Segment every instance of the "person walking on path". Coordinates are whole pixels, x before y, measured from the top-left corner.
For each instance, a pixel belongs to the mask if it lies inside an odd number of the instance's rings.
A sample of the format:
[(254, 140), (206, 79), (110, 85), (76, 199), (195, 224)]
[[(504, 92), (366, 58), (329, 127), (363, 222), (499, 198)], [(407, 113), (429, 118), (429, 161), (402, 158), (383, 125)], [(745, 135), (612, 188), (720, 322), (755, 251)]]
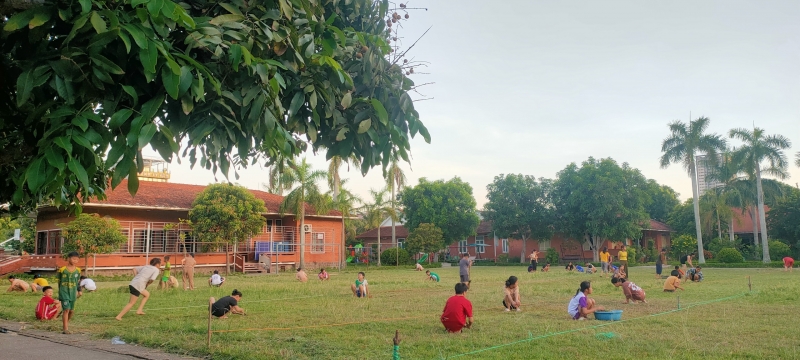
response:
[(68, 265), (60, 268), (57, 273), (59, 289), (58, 294), (62, 309), (63, 334), (71, 334), (69, 327), (69, 321), (74, 316), (75, 302), (82, 294), (79, 288), (81, 269), (76, 266), (80, 258), (78, 253), (73, 251), (67, 255)]
[(188, 290), (194, 290), (194, 268), (196, 264), (196, 261), (194, 257), (194, 253), (188, 253), (189, 257), (184, 257), (182, 261), (183, 269), (183, 274), (182, 276), (183, 280), (184, 288)]

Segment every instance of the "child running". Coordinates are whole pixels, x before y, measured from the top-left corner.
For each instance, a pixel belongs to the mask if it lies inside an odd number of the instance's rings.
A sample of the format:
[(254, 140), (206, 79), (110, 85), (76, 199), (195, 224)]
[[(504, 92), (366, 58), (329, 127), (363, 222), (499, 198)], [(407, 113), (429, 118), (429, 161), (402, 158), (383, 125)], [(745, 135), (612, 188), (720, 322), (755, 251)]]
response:
[(368, 283), (365, 277), (365, 272), (359, 272), (354, 284), (351, 284), (351, 289), (355, 297), (362, 298), (366, 298), (368, 295)]
[(666, 292), (673, 292), (677, 289), (684, 290), (680, 285), (680, 280), (681, 276), (678, 270), (673, 270), (670, 275), (666, 280), (664, 284), (663, 291)]
[(634, 304), (638, 301), (644, 303), (646, 303), (644, 290), (642, 289), (632, 282), (628, 281), (624, 278), (612, 278), (611, 283), (616, 287), (622, 287), (626, 299), (624, 303), (629, 304), (632, 300)]
[(59, 298), (63, 311), (62, 315), (63, 325), (63, 334), (70, 334), (69, 327), (69, 320), (74, 316), (75, 302), (82, 294), (79, 288), (81, 269), (76, 266), (79, 260), (79, 254), (73, 251), (67, 255), (68, 265), (60, 268), (57, 273), (59, 289)]
[(158, 268), (161, 262), (160, 258), (154, 258), (150, 260), (150, 265), (140, 266), (133, 269), (134, 276), (129, 285), (130, 298), (128, 303), (116, 317), (117, 320), (121, 321), (123, 316), (133, 307), (140, 296), (144, 296), (136, 313), (138, 315), (144, 315), (143, 309), (148, 299), (150, 294), (146, 289), (148, 285), (157, 280), (160, 272)]
[(318, 278), (322, 281), (330, 280), (329, 279), (329, 275), (324, 268), (322, 268), (319, 273), (318, 276)]
[[(221, 298), (217, 301), (213, 302), (212, 309), (212, 315), (218, 318), (222, 319), (226, 319), (228, 313), (242, 315), (246, 315), (245, 310), (238, 306), (238, 302), (241, 301), (242, 294), (239, 290), (235, 289), (232, 292), (231, 296), (226, 296)], [(213, 297), (211, 300), (213, 301)]]
[(438, 274), (434, 273), (429, 270), (426, 270), (427, 279), (432, 281), (439, 282), (440, 280), (440, 278)]
[(520, 296), (519, 287), (517, 283), (518, 279), (516, 276), (511, 276), (505, 281), (503, 305), (506, 309), (504, 311), (508, 312), (514, 310), (518, 312), (521, 311), (521, 303)]
[(470, 328), (474, 322), (472, 304), (465, 296), (468, 289), (468, 285), (462, 282), (455, 285), (455, 295), (450, 297), (447, 301), (440, 319), (446, 330), (451, 333), (456, 333), (461, 332), (464, 327)]
[(57, 317), (61, 309), (60, 301), (56, 300), (52, 298), (53, 294), (53, 288), (49, 286), (45, 286), (42, 290), (43, 295), (36, 307), (35, 313), (37, 320), (51, 320)]
[(580, 287), (577, 291), (575, 296), (573, 297), (568, 305), (568, 312), (571, 317), (576, 320), (586, 320), (588, 315), (597, 311), (602, 311), (603, 307), (596, 306), (595, 300), (586, 296), (592, 294), (591, 281), (584, 281), (580, 283)]

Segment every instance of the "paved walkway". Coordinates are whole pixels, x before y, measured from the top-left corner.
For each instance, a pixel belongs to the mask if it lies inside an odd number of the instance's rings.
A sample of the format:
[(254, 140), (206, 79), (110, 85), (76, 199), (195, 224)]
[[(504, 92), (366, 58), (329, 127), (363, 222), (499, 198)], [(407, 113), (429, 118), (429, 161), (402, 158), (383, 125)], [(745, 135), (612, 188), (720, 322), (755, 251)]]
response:
[(52, 355), (62, 358), (88, 360), (126, 360), (137, 359), (162, 360), (197, 359), (190, 357), (165, 353), (158, 350), (132, 345), (112, 345), (110, 339), (96, 340), (87, 335), (81, 334), (64, 335), (59, 333), (25, 328), (27, 324), (0, 320), (0, 358), (7, 359), (34, 359), (41, 358), (43, 354)]

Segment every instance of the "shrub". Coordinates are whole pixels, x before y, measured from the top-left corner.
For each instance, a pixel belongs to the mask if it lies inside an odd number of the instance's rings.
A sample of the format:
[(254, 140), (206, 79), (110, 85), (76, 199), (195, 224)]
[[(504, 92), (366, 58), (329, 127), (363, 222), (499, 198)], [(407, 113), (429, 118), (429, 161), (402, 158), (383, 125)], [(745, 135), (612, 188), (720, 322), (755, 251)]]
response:
[(628, 253), (628, 264), (635, 264), (637, 260), (637, 249), (634, 247), (627, 247), (626, 249)]
[(548, 263), (555, 265), (559, 264), (560, 257), (557, 251), (553, 248), (548, 248), (546, 252), (545, 260), (545, 264)]
[(705, 248), (713, 254), (717, 254), (723, 248), (738, 247), (728, 239), (715, 238), (710, 241), (704, 244)]
[(703, 251), (704, 255), (704, 257), (707, 261), (709, 259), (713, 259), (714, 257), (713, 253), (707, 250), (705, 250)]
[(679, 259), (684, 255), (690, 254), (697, 251), (697, 239), (689, 235), (682, 235), (672, 241), (671, 250), (671, 257), (675, 259)]
[(769, 252), (771, 259), (776, 261), (782, 259), (787, 256), (791, 256), (791, 251), (790, 247), (786, 244), (778, 240), (770, 240), (768, 245), (769, 247)]
[(404, 249), (393, 248), (389, 248), (381, 253), (381, 265), (398, 265), (398, 260), (400, 265), (414, 264), (414, 262), (408, 252)]
[(744, 258), (741, 253), (737, 250), (733, 248), (723, 248), (718, 252), (717, 256), (717, 260), (722, 263), (744, 263)]

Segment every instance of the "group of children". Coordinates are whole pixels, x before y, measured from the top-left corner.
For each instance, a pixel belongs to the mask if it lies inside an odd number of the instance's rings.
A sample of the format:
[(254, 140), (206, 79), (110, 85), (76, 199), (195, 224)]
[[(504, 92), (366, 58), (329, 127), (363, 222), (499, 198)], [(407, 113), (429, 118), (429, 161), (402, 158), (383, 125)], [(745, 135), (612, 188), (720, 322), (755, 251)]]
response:
[[(308, 281), (308, 277), (307, 273), (301, 268), (299, 266), (296, 272), (296, 279), (301, 282), (306, 282)], [(329, 280), (329, 275), (323, 267), (318, 274), (318, 278), (320, 281), (324, 281)]]

